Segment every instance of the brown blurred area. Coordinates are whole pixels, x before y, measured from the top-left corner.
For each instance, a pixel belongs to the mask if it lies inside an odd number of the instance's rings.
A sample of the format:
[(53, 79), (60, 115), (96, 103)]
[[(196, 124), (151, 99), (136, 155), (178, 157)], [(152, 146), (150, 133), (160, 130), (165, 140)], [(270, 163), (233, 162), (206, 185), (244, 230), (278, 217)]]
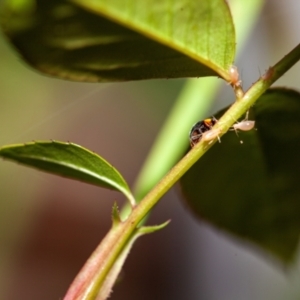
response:
[[(0, 145), (50, 139), (75, 142), (98, 153), (115, 166), (132, 186), (142, 164), (182, 85), (182, 80), (166, 80), (109, 84), (74, 83), (46, 77), (37, 73), (23, 63), (21, 59), (10, 47), (4, 37), (0, 34)], [(69, 285), (86, 260), (109, 229), (111, 208), (114, 200), (121, 206), (124, 200), (118, 193), (47, 174), (9, 162), (1, 161), (0, 172), (0, 300), (61, 300)], [(180, 202), (178, 194), (172, 189), (153, 211), (148, 224), (159, 224), (169, 219), (173, 220), (165, 230), (141, 238), (134, 246), (124, 267), (121, 278), (114, 289), (111, 299), (122, 300), (148, 300), (182, 299), (227, 300), (300, 299), (299, 282), (300, 278), (299, 263), (288, 276), (239, 243), (206, 225), (196, 221)], [(299, 2), (286, 1), (284, 6), (278, 1), (269, 1), (257, 26), (239, 62), (244, 84), (249, 86), (259, 75), (258, 68), (262, 72), (299, 42), (299, 22), (295, 17), (300, 11)], [(300, 72), (299, 64), (278, 83), (300, 89), (298, 76)], [(216, 100), (216, 105), (220, 106), (220, 100)], [(289, 35), (290, 30), (298, 30)]]

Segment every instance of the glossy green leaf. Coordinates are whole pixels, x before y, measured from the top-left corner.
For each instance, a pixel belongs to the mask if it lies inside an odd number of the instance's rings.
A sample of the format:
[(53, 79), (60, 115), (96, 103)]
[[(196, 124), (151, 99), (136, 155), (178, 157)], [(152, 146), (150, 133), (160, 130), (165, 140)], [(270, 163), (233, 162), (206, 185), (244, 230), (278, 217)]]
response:
[(118, 171), (106, 161), (98, 155), (78, 145), (71, 143), (66, 143), (54, 141), (41, 141), (37, 142), (15, 145), (11, 145), (0, 148), (0, 156), (6, 159), (10, 159), (22, 164), (55, 174), (70, 178), (79, 180), (88, 183), (122, 192), (130, 201), (131, 203), (134, 202), (133, 197), (127, 184)]
[(58, 77), (80, 81), (119, 81), (158, 78), (168, 78), (214, 76), (219, 76), (229, 80), (228, 68), (233, 62), (235, 54), (235, 34), (232, 20), (227, 3), (223, 0), (164, 0), (136, 1), (116, 0), (78, 1), (54, 0), (50, 1), (40, 0), (35, 1), (29, 0), (20, 1), (20, 5), (13, 4), (7, 0), (2, 13), (2, 27), (7, 35), (26, 61), (40, 71)]
[(238, 137), (234, 132), (229, 132), (192, 167), (181, 180), (182, 192), (189, 206), (198, 217), (232, 234), (252, 242), (280, 259), (285, 263), (291, 262), (295, 255), (299, 240), (300, 228), (300, 154), (300, 93), (291, 90), (277, 88), (270, 90), (261, 97), (252, 109), (256, 123), (256, 130), (245, 132), (240, 131)]

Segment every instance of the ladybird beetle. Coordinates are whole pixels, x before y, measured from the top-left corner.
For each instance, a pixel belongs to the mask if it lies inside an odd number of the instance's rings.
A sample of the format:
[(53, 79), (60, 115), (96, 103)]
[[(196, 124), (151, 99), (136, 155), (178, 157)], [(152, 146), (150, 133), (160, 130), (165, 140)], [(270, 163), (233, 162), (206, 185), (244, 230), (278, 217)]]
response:
[(216, 124), (218, 120), (214, 117), (211, 117), (198, 122), (193, 126), (191, 130), (189, 135), (190, 143), (191, 147), (193, 147), (198, 143), (199, 143), (204, 133), (212, 129), (212, 127)]

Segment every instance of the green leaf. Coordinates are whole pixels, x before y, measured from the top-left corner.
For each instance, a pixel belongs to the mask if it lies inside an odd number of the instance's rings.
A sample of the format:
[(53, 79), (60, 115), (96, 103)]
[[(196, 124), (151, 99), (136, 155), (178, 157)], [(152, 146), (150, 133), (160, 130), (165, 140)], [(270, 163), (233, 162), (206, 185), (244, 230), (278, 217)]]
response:
[(228, 70), (234, 59), (235, 53), (235, 34), (232, 20), (228, 6), (224, 0), (175, 0), (171, 2), (166, 0), (133, 1), (129, 2), (124, 0), (71, 1), (55, 0), (49, 1), (37, 0), (34, 7), (32, 0), (23, 0), (21, 5), (12, 5), (10, 1), (6, 1), (6, 5), (2, 12), (2, 25), (5, 32), (26, 61), (40, 71), (53, 76), (79, 81), (117, 81), (159, 78), (168, 78), (214, 76), (220, 76), (229, 81), (230, 77)]
[[(222, 141), (210, 149), (181, 179), (182, 192), (189, 206), (198, 217), (232, 234), (252, 242), (274, 255), (285, 263), (290, 263), (294, 257), (298, 246), (300, 230), (300, 186), (299, 182), (300, 166), (300, 93), (290, 90), (277, 88), (268, 91), (262, 95), (253, 108), (257, 129), (246, 132), (239, 132), (238, 138), (234, 132), (230, 132), (222, 137)], [(239, 140), (243, 141), (242, 145)]]
[(4, 146), (5, 147), (0, 148), (0, 155), (4, 158), (13, 160), (22, 164), (36, 168), (45, 171), (99, 186), (119, 191), (123, 193), (128, 198), (131, 203), (134, 203), (134, 199), (126, 182), (117, 170), (106, 161), (98, 155), (78, 145), (71, 143), (66, 143), (55, 141), (50, 142), (46, 141), (39, 141), (24, 144)]

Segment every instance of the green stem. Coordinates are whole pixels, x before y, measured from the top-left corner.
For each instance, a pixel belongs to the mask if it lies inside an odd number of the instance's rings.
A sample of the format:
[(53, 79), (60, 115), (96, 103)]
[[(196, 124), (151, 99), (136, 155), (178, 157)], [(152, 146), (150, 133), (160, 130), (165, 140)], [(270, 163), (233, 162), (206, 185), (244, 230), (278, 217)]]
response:
[[(206, 141), (201, 141), (184, 157), (171, 170), (143, 199), (133, 210), (127, 220), (116, 225), (111, 229), (98, 247), (94, 252), (76, 278), (70, 288), (64, 300), (89, 300), (96, 299), (98, 292), (111, 269), (121, 253), (128, 244), (134, 235), (140, 222), (158, 202), (160, 199), (197, 160), (214, 144)], [(214, 128), (221, 130), (219, 135), (223, 135), (232, 125), (237, 119), (241, 117), (270, 86), (300, 59), (300, 44), (295, 48), (273, 67), (272, 67), (246, 92), (242, 98), (235, 102), (219, 121)]]

